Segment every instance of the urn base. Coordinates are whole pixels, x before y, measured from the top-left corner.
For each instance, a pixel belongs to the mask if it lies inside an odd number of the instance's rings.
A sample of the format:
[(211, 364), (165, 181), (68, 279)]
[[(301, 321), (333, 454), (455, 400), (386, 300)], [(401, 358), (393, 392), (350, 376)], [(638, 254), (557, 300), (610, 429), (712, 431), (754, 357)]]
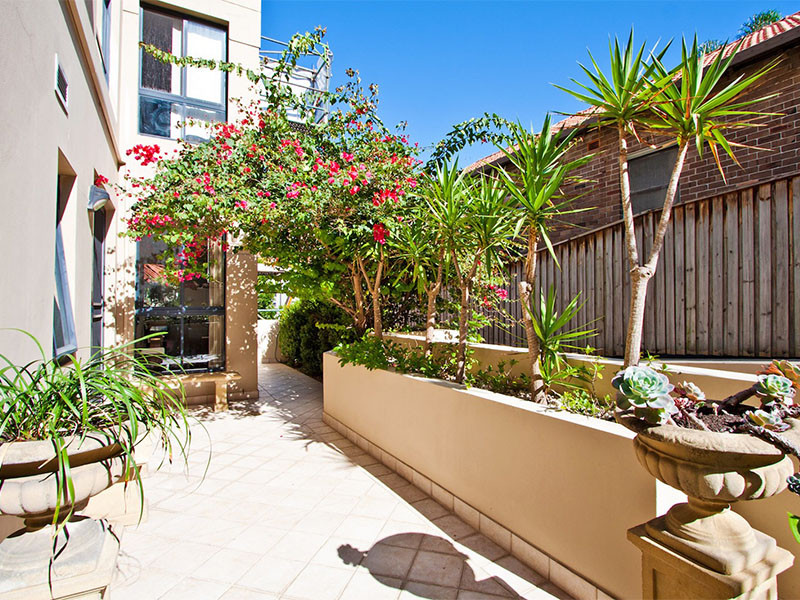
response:
[(107, 522), (79, 517), (67, 523), (54, 540), (52, 524), (32, 532), (24, 528), (0, 542), (0, 600), (45, 600), (66, 598), (99, 599), (104, 597), (114, 572), (119, 548), (119, 540)]

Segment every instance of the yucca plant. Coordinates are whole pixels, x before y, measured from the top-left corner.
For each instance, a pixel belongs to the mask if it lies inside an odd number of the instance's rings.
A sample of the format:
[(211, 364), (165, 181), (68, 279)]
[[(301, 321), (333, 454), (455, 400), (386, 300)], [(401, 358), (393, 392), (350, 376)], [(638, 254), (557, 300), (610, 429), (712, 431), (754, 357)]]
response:
[(74, 509), (75, 491), (72, 480), (68, 445), (76, 440), (80, 443), (87, 439), (99, 441), (105, 445), (118, 445), (124, 480), (137, 480), (140, 495), (143, 495), (140, 474), (134, 459), (135, 448), (148, 433), (155, 434), (170, 461), (175, 449), (185, 460), (190, 442), (190, 429), (183, 403), (182, 389), (177, 393), (168, 388), (164, 380), (149, 369), (148, 364), (133, 351), (136, 341), (114, 348), (98, 351), (85, 360), (70, 356), (48, 359), (41, 345), (30, 333), (21, 332), (34, 341), (41, 358), (20, 366), (5, 355), (0, 356), (0, 444), (29, 441), (51, 441), (57, 464), (55, 475), (58, 498), (53, 524), (62, 524), (70, 518)]
[[(743, 95), (777, 64), (773, 62), (746, 77), (740, 76), (725, 84), (723, 80), (741, 44), (734, 46), (728, 54), (721, 49), (710, 62), (699, 48), (696, 37), (690, 46), (682, 40), (681, 60), (677, 67), (669, 70), (661, 63), (666, 49), (658, 53), (651, 52), (649, 60), (643, 59), (645, 46), (635, 49), (632, 30), (623, 49), (617, 39), (609, 44), (610, 75), (604, 74), (591, 55), (592, 68), (580, 65), (591, 83), (585, 84), (573, 80), (580, 90), (561, 89), (592, 106), (599, 126), (615, 126), (618, 133), (618, 156), (621, 199), (631, 286), (630, 312), (626, 337), (624, 367), (639, 364), (647, 285), (654, 274), (670, 218), (679, 180), (690, 145), (694, 144), (700, 157), (707, 144), (724, 179), (720, 156), (720, 149), (736, 162), (732, 147), (739, 146), (726, 138), (727, 131), (756, 125), (754, 118), (770, 114), (745, 109), (771, 96), (743, 99)], [(637, 245), (628, 169), (628, 134), (638, 138), (645, 131), (657, 133), (674, 140), (677, 145), (677, 156), (666, 191), (661, 215), (649, 254), (641, 257)]]
[[(569, 207), (573, 198), (565, 198), (560, 191), (572, 171), (590, 160), (592, 155), (584, 156), (572, 161), (567, 160), (567, 154), (573, 144), (575, 131), (563, 134), (552, 132), (550, 115), (546, 116), (540, 132), (528, 131), (518, 125), (512, 127), (513, 145), (511, 149), (502, 149), (513, 170), (498, 169), (500, 177), (510, 198), (510, 205), (517, 215), (517, 232), (521, 232), (526, 238), (526, 248), (523, 277), (518, 284), (520, 300), (524, 308), (531, 305), (536, 275), (537, 253), (542, 243), (555, 258), (549, 235), (550, 229), (567, 215), (580, 211)], [(529, 374), (531, 385), (531, 400), (538, 402), (546, 402), (546, 392), (539, 361), (540, 349), (532, 318), (528, 310), (523, 309), (522, 313), (531, 363)]]
[(570, 367), (564, 355), (568, 351), (579, 351), (585, 348), (574, 344), (577, 340), (596, 335), (596, 329), (570, 325), (586, 303), (580, 301), (580, 293), (572, 298), (560, 313), (556, 308), (556, 293), (554, 287), (550, 286), (547, 295), (540, 293), (538, 310), (532, 305), (525, 309), (529, 312), (540, 348), (540, 359), (543, 382), (547, 391), (557, 382), (570, 388), (569, 379), (580, 374), (578, 370)]

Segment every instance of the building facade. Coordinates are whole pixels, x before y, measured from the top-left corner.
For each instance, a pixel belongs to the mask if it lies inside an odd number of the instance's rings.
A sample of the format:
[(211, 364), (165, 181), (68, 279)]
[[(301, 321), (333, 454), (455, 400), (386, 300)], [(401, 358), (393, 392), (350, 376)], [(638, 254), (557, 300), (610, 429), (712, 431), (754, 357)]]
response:
[[(130, 342), (148, 333), (163, 333), (153, 354), (167, 353), (167, 362), (192, 372), (215, 370), (235, 371), (242, 377), (229, 385), (229, 397), (257, 397), (255, 258), (245, 254), (219, 254), (206, 281), (172, 288), (159, 279), (158, 247), (124, 237), (124, 219), (136, 197), (116, 191), (125, 174), (144, 175), (152, 166), (143, 167), (126, 152), (133, 147), (158, 145), (164, 154), (177, 147), (177, 137), (199, 142), (208, 133), (204, 127), (182, 125), (186, 120), (221, 121), (236, 118), (235, 100), (253, 94), (246, 79), (207, 70), (183, 69), (158, 63), (140, 51), (140, 40), (176, 54), (227, 60), (255, 69), (259, 66), (260, 0), (179, 0), (144, 2), (137, 0), (63, 0), (59, 2), (9, 1), (1, 6), (0, 37), (4, 46), (0, 78), (5, 93), (0, 100), (0, 119), (5, 133), (2, 148), (3, 197), (0, 275), (0, 327), (23, 329), (38, 338), (47, 356), (71, 352), (87, 357), (93, 348)], [(0, 352), (19, 364), (39, 356), (34, 344), (17, 332), (1, 331)], [(212, 383), (188, 386), (187, 392), (197, 402), (214, 395)]]

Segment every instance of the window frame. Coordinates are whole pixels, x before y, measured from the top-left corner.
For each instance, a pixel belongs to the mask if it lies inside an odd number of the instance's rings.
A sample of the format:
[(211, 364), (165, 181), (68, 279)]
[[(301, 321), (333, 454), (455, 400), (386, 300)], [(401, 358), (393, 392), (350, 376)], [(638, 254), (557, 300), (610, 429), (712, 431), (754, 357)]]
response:
[[(651, 149), (651, 148), (631, 154), (628, 158), (628, 173), (629, 177), (631, 206), (635, 217), (649, 212), (663, 209), (663, 194), (661, 197), (661, 202), (656, 206), (637, 209), (635, 195), (656, 190), (662, 190), (665, 192), (669, 185), (669, 181), (674, 165), (674, 159), (668, 161), (666, 170), (667, 176), (665, 184), (657, 186), (652, 186), (634, 191), (633, 186), (633, 170), (636, 160), (648, 158), (658, 154), (667, 155), (667, 153), (675, 153), (676, 157), (678, 148), (676, 143), (672, 142)], [(680, 203), (680, 183), (679, 183), (674, 200), (674, 204)]]
[[(134, 331), (138, 327), (139, 319), (151, 317), (174, 318), (179, 319), (180, 343), (180, 353), (175, 356), (184, 372), (189, 373), (218, 372), (226, 370), (227, 355), (226, 350), (226, 329), (227, 253), (222, 251), (220, 256), (221, 264), (222, 306), (197, 307), (185, 306), (185, 282), (180, 282), (177, 306), (165, 307), (144, 307), (141, 298), (140, 278), (139, 274), (140, 254), (140, 245), (137, 241), (136, 248), (134, 310)], [(220, 366), (212, 368), (188, 368), (184, 367), (185, 351), (185, 327), (187, 317), (222, 316), (222, 344), (220, 360)]]
[[(78, 346), (75, 319), (72, 304), (62, 230), (62, 219), (68, 199), (64, 197), (65, 178), (71, 176), (59, 174), (57, 180), (57, 189), (54, 274), (55, 282), (53, 313), (53, 357), (58, 358), (77, 352)], [(56, 313), (60, 316), (62, 345), (58, 347), (56, 332), (57, 328)]]
[[(180, 79), (181, 95), (142, 87), (144, 49), (139, 48), (139, 53), (137, 111), (137, 131), (138, 135), (155, 137), (161, 139), (185, 139), (185, 125), (187, 108), (197, 108), (202, 110), (219, 111), (223, 113), (222, 122), (227, 122), (228, 116), (228, 73), (221, 71), (221, 90), (222, 103), (217, 103), (185, 96), (187, 67), (180, 67)], [(141, 131), (141, 101), (142, 97), (165, 101), (180, 104), (182, 108), (182, 115), (180, 132), (173, 137), (171, 127), (170, 136), (165, 136)], [(186, 56), (187, 37), (185, 33), (185, 25), (187, 21), (197, 23), (223, 31), (225, 35), (224, 54), (221, 61), (227, 61), (229, 52), (229, 32), (227, 26), (160, 7), (143, 4), (140, 7), (139, 30), (139, 42), (143, 41), (144, 27), (144, 12), (149, 11), (183, 21), (181, 40), (181, 58)]]

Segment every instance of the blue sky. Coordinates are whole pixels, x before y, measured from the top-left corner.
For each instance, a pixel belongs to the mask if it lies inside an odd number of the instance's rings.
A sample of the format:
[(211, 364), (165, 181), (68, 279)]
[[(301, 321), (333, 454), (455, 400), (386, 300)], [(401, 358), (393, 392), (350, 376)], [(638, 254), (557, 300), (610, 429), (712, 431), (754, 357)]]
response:
[[(360, 70), (364, 83), (378, 83), (381, 101), (379, 112), (387, 126), (408, 120), (408, 135), (422, 146), (430, 146), (446, 134), (454, 124), (489, 111), (538, 129), (547, 111), (572, 112), (585, 107), (550, 84), (569, 86), (570, 78), (581, 78), (577, 61), (586, 62), (588, 47), (601, 63), (607, 56), (608, 35), (626, 36), (633, 25), (637, 40), (650, 43), (697, 34), (699, 39), (734, 39), (742, 23), (753, 14), (766, 9), (776, 9), (784, 16), (800, 10), (800, 3), (699, 0), (693, 2), (631, 1), (416, 1), (262, 0), (262, 35), (287, 40), (296, 32), (310, 30), (318, 24), (327, 27), (327, 40), (333, 52), (334, 85), (343, 80), (343, 71), (350, 66)], [(462, 151), (462, 166), (494, 151), (490, 145), (479, 145)]]

